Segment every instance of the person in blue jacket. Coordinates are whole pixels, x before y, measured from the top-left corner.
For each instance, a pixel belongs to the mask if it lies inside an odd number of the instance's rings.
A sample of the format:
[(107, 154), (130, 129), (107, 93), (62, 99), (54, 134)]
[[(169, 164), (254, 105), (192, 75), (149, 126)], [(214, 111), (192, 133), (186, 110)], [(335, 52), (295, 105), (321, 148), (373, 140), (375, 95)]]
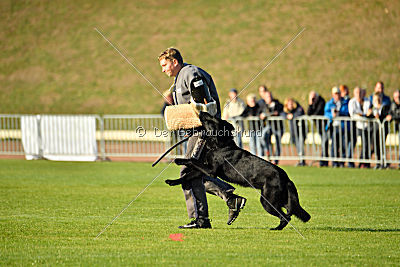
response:
[[(337, 87), (332, 87), (332, 98), (326, 104), (324, 110), (324, 116), (328, 118), (329, 121), (326, 127), (326, 133), (323, 137), (323, 156), (328, 158), (328, 153), (327, 148), (329, 141), (329, 135), (332, 140), (331, 151), (331, 157), (338, 158), (342, 156), (342, 152), (344, 148), (341, 144), (346, 144), (342, 139), (346, 133), (344, 129), (349, 128), (349, 125), (345, 125), (344, 121), (333, 120), (337, 117), (349, 117), (348, 104), (348, 100), (341, 97), (340, 93), (340, 89)], [(332, 167), (343, 167), (345, 163), (341, 162), (333, 161)], [(326, 166), (328, 164), (324, 161), (320, 166)], [(322, 165), (325, 163), (326, 165)]]

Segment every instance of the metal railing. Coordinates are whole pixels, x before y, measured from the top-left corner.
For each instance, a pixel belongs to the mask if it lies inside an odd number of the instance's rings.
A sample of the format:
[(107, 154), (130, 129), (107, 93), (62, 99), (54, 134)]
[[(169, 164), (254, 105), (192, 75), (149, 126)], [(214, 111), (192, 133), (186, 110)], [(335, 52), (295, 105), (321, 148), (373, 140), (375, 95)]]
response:
[(0, 155), (24, 155), (24, 151), (22, 145), (21, 136), (21, 115), (4, 114), (0, 114)]
[(105, 156), (110, 156), (125, 157), (129, 156), (144, 157), (153, 157), (158, 156), (164, 152), (170, 145), (173, 140), (171, 140), (171, 134), (167, 129), (163, 117), (160, 115), (105, 115), (102, 117), (103, 123), (102, 139), (104, 143), (104, 152)]
[[(295, 161), (312, 163), (317, 162), (323, 165), (329, 161), (338, 166), (346, 163), (351, 166), (355, 164), (378, 164), (383, 165), (400, 163), (399, 122), (393, 121), (386, 121), (380, 122), (374, 119), (354, 119), (347, 117), (336, 118), (330, 122), (325, 116), (302, 116), (291, 120), (287, 120), (280, 117), (270, 117), (265, 121), (261, 121), (257, 118), (236, 118), (229, 121), (236, 127), (235, 140), (238, 145), (260, 156), (272, 161)], [(167, 130), (163, 117), (159, 115), (108, 115), (100, 116), (94, 115), (96, 119), (96, 140), (98, 157), (103, 159), (107, 157), (132, 157), (153, 158), (158, 156), (184, 136), (178, 132), (171, 132)], [(24, 155), (25, 151), (22, 143), (21, 122), (22, 115), (1, 114), (0, 119), (0, 155)], [(183, 156), (185, 152), (185, 144), (173, 150), (171, 156)]]

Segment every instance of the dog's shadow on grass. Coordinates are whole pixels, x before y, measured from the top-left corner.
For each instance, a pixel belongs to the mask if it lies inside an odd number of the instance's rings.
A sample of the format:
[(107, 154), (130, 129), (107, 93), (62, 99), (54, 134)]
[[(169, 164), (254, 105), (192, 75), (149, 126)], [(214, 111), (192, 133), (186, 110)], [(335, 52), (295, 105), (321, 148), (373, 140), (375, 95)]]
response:
[(400, 229), (396, 228), (377, 229), (373, 228), (365, 228), (345, 227), (337, 227), (328, 226), (324, 227), (313, 227), (308, 229), (311, 230), (329, 231), (342, 232), (400, 232)]
[[(327, 231), (340, 232), (400, 232), (400, 229), (395, 228), (389, 229), (384, 229), (364, 228), (344, 227), (335, 227), (328, 226), (324, 227), (317, 227), (307, 228), (307, 230)], [(247, 230), (254, 229), (267, 230), (271, 230), (270, 227), (232, 227), (231, 230)], [(304, 230), (305, 229), (301, 230), (304, 231)], [(223, 228), (218, 228), (221, 229)]]
[(257, 229), (266, 230), (270, 230), (271, 227), (233, 227), (228, 229), (240, 230), (244, 230)]

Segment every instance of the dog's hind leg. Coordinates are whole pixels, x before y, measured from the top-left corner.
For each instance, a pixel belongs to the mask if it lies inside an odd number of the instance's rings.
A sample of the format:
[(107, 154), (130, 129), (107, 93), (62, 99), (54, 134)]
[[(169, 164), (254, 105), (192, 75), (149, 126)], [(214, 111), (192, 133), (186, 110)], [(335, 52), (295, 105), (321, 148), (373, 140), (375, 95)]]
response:
[(311, 217), (309, 213), (302, 208), (299, 202), (298, 194), (295, 186), (292, 181), (288, 181), (288, 210), (290, 214), (293, 214), (304, 222), (305, 222), (309, 221)]
[(278, 187), (276, 188), (269, 188), (269, 190), (263, 188), (262, 193), (261, 191), (262, 197), (261, 195), (260, 201), (265, 210), (272, 215), (277, 217), (280, 219), (280, 223), (277, 227), (273, 228), (270, 229), (273, 230), (281, 230), (288, 224), (291, 219), (290, 216), (289, 216), (282, 211), (282, 206), (280, 203), (281, 201), (279, 197), (280, 193)]

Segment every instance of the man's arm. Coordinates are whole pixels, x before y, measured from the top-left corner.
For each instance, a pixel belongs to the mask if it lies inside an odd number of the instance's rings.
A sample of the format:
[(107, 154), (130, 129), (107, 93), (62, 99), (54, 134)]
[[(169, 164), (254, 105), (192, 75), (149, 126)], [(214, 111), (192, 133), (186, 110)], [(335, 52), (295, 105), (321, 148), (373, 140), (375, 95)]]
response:
[(190, 88), (189, 88), (191, 95), (191, 102), (197, 110), (199, 112), (204, 111), (202, 112), (207, 112), (214, 117), (217, 113), (217, 103), (211, 96), (210, 90), (207, 85), (206, 81), (204, 77), (197, 73), (193, 73), (192, 75), (188, 76), (189, 80)]

